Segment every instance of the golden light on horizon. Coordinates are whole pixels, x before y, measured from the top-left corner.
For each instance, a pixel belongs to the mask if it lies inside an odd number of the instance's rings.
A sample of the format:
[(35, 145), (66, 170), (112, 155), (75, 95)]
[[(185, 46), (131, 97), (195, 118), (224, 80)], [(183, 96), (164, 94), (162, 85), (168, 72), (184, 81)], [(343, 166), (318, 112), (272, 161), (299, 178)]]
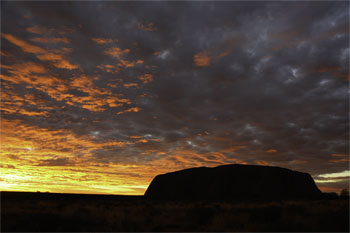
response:
[(327, 17), (321, 13), (300, 15), (300, 20), (294, 20), (295, 15), (281, 14), (264, 7), (250, 15), (250, 6), (237, 8), (234, 2), (201, 4), (200, 8), (191, 3), (186, 10), (168, 7), (167, 3), (151, 2), (158, 7), (128, 7), (138, 3), (73, 2), (69, 5), (34, 2), (25, 3), (5, 1), (2, 10), (1, 55), (0, 128), (0, 186), (3, 190), (122, 194), (142, 195), (153, 178), (158, 174), (200, 166), (211, 167), (233, 163), (283, 167), (311, 174), (322, 190), (339, 190), (348, 186), (348, 176), (324, 177), (319, 175), (330, 173), (336, 174), (349, 168), (349, 87), (349, 59), (347, 13), (340, 15), (334, 13), (343, 10), (336, 4)]

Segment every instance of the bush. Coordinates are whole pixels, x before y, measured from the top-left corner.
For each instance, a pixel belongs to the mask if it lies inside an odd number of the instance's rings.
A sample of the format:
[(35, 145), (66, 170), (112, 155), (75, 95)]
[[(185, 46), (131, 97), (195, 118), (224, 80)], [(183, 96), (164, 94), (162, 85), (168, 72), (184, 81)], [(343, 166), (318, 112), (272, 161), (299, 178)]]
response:
[(343, 189), (342, 191), (341, 189), (340, 196), (343, 197), (349, 197), (349, 191), (347, 189)]

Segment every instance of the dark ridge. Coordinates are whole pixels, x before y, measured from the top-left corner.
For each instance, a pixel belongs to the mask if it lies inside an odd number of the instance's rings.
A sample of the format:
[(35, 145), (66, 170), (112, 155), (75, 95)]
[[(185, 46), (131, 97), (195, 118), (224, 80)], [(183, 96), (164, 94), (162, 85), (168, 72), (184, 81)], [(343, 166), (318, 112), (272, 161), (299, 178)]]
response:
[(309, 174), (278, 167), (250, 165), (231, 164), (210, 168), (204, 167), (192, 168), (174, 172), (158, 175), (152, 181), (145, 193), (145, 197), (149, 199), (168, 200), (235, 200), (239, 201), (246, 200), (276, 200), (299, 199), (317, 199), (321, 197), (322, 193), (317, 187), (313, 179)]
[(7, 200), (14, 200), (19, 199), (19, 200), (24, 198), (28, 200), (38, 200), (36, 199), (45, 200), (65, 200), (69, 201), (69, 200), (73, 201), (78, 200), (110, 200), (123, 201), (123, 200), (127, 201), (140, 200), (144, 199), (144, 196), (139, 195), (119, 195), (97, 194), (82, 194), (64, 193), (60, 193), (38, 192), (23, 192), (5, 191), (1, 191), (0, 193), (0, 197)]

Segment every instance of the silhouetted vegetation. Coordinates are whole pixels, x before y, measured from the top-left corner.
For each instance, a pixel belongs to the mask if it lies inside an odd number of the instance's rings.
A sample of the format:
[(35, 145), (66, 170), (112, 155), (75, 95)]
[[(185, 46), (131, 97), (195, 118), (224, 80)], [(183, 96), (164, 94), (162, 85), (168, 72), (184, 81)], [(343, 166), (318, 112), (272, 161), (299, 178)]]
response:
[(322, 194), (322, 199), (327, 200), (335, 200), (339, 199), (339, 195), (337, 193), (333, 192), (326, 192)]
[(21, 193), (1, 192), (1, 231), (21, 232), (26, 231), (57, 232), (66, 232), (83, 231), (87, 232), (146, 231), (266, 231), (308, 231), (349, 232), (349, 199), (301, 201), (245, 202), (174, 201), (155, 201), (147, 200), (140, 196), (75, 195), (71, 194), (31, 193)]
[(349, 195), (349, 191), (347, 189), (343, 189), (342, 191), (341, 189), (340, 196), (343, 197), (347, 197), (348, 199)]

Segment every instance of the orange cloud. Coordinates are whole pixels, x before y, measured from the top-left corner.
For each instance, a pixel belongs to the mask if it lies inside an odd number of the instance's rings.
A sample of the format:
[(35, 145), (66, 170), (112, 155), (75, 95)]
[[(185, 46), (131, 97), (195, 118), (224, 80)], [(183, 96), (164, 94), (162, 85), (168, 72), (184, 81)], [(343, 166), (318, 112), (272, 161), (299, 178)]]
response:
[(136, 143), (147, 143), (149, 141), (145, 139), (139, 139), (141, 140), (137, 140)]
[(341, 68), (342, 67), (330, 66), (324, 66), (322, 67), (313, 68), (312, 71), (312, 72), (325, 73), (329, 73), (335, 77), (337, 77), (345, 80), (350, 81), (350, 74), (346, 71)]
[(265, 152), (269, 153), (276, 153), (278, 151), (275, 149), (270, 149)]
[(61, 55), (52, 53), (46, 53), (44, 54), (36, 56), (41, 60), (46, 61), (50, 61), (54, 63), (53, 65), (58, 68), (66, 69), (70, 70), (77, 69), (80, 67), (72, 64)]
[(76, 65), (71, 64), (66, 58), (65, 58), (60, 54), (56, 54), (48, 51), (42, 48), (28, 43), (9, 34), (2, 33), (2, 37), (3, 37), (12, 43), (16, 45), (21, 48), (24, 52), (32, 53), (36, 55), (38, 59), (42, 60), (43, 61), (48, 61), (52, 62), (55, 67), (59, 68), (68, 69), (70, 70), (80, 68)]
[(46, 29), (42, 27), (29, 27), (25, 29), (27, 30), (25, 31), (35, 34), (42, 34), (49, 33), (49, 30)]
[(132, 107), (134, 108), (130, 108), (126, 110), (119, 112), (116, 114), (118, 115), (130, 112), (139, 112), (141, 109), (137, 107)]
[(69, 96), (71, 97), (67, 97), (67, 103), (74, 106), (79, 106), (90, 111), (98, 112), (102, 112), (106, 110), (108, 107), (119, 107), (125, 105), (122, 103), (125, 103), (124, 99), (120, 99), (117, 97), (108, 97), (104, 98), (99, 96), (83, 96), (85, 97)]
[[(2, 65), (1, 68), (6, 70), (11, 75), (5, 75), (1, 74), (1, 78), (10, 82), (18, 84), (21, 83), (25, 83), (31, 87), (44, 92), (48, 94), (50, 97), (59, 101), (65, 101), (68, 105), (76, 106), (87, 109), (90, 111), (104, 111), (110, 107), (119, 107), (125, 104), (131, 104), (130, 100), (125, 98), (121, 98), (119, 94), (114, 93), (107, 89), (99, 87), (94, 84), (94, 77), (83, 75), (76, 77), (70, 81), (66, 80), (64, 81), (52, 76), (48, 76), (46, 68), (40, 64), (38, 64), (31, 62), (27, 62), (29, 63), (17, 64), (10, 66)], [(14, 95), (9, 94), (8, 96), (2, 98), (3, 102), (2, 109), (10, 113), (22, 114), (34, 116), (45, 115), (44, 112), (40, 114), (34, 111), (30, 112), (26, 110), (21, 109), (21, 105), (16, 104), (12, 101)], [(84, 92), (88, 94), (88, 96), (77, 96), (66, 93), (71, 89), (76, 89)], [(20, 100), (22, 105), (27, 102)]]
[[(196, 166), (215, 166), (230, 163), (246, 164), (246, 162), (233, 158), (227, 158), (222, 152), (214, 152), (201, 154), (195, 151), (178, 148), (171, 151), (165, 151), (158, 149), (145, 149), (142, 154), (154, 154), (158, 159), (138, 164), (124, 163), (100, 163), (93, 154), (93, 151), (102, 149), (107, 150), (114, 147), (121, 147), (126, 148), (136, 142), (148, 147), (148, 140), (140, 136), (129, 136), (135, 142), (126, 142), (114, 141), (100, 142), (94, 141), (92, 136), (76, 136), (69, 130), (51, 130), (25, 125), (18, 121), (3, 121), (1, 127), (1, 142), (4, 146), (1, 151), (3, 160), (0, 167), (1, 175), (6, 178), (0, 182), (4, 190), (16, 190), (37, 191), (90, 193), (136, 194), (142, 195), (154, 176), (158, 174)], [(78, 151), (80, 156), (73, 155)], [(43, 187), (48, 188), (43, 191)]]
[(211, 62), (211, 57), (207, 54), (209, 53), (204, 52), (200, 52), (200, 53), (194, 55), (194, 60), (195, 66), (204, 67), (205, 67), (209, 66)]
[(258, 165), (268, 166), (271, 164), (269, 162), (261, 160), (255, 160), (254, 162)]
[(139, 81), (140, 80), (145, 84), (146, 84), (153, 81), (153, 75), (151, 74), (145, 74), (143, 75), (138, 77)]
[(21, 76), (23, 76), (31, 74), (42, 74), (47, 72), (46, 68), (40, 64), (32, 62), (26, 62), (28, 63), (15, 64), (11, 66), (1, 64), (1, 68), (3, 69), (7, 69), (9, 73), (15, 74)]
[[(1, 97), (0, 107), (3, 112), (7, 114), (17, 114), (29, 116), (44, 117), (50, 116), (48, 110), (52, 110), (54, 107), (47, 104), (47, 100), (43, 98), (39, 95), (29, 94), (22, 95), (14, 89), (12, 83), (7, 82), (3, 82), (2, 89), (0, 93), (1, 94), (0, 99)], [(45, 86), (51, 86), (50, 82), (50, 78), (32, 75), (22, 77), (22, 79), (12, 80), (16, 83), (21, 83), (23, 82), (34, 87), (37, 85), (37, 89), (45, 88)], [(18, 78), (16, 75), (13, 79)], [(27, 77), (33, 78), (31, 79)], [(39, 79), (36, 77), (40, 77)], [(58, 90), (54, 89), (56, 91)]]
[(72, 28), (65, 27), (58, 29), (53, 29), (55, 28), (48, 29), (44, 27), (38, 26), (34, 26), (26, 28), (26, 31), (30, 33), (42, 35), (43, 34), (52, 34), (56, 33), (60, 35), (65, 35), (73, 32), (75, 30)]
[(105, 38), (92, 38), (93, 41), (98, 44), (102, 44), (111, 43), (118, 42), (118, 40), (109, 39)]
[(139, 22), (137, 26), (137, 28), (144, 31), (148, 31), (153, 32), (157, 31), (157, 29), (154, 24), (155, 23), (150, 22), (150, 23), (143, 24), (145, 23)]
[[(226, 56), (230, 54), (233, 50), (239, 46), (241, 46), (244, 42), (243, 38), (235, 36), (236, 37), (230, 37), (226, 39), (221, 43), (216, 44), (210, 47), (205, 51), (203, 51), (194, 55), (194, 62), (195, 66), (201, 67), (205, 67), (209, 66), (212, 62), (216, 60)], [(156, 53), (157, 55), (160, 53)]]
[(127, 88), (134, 87), (138, 87), (138, 84), (136, 83), (127, 83), (123, 85), (123, 86)]
[[(47, 106), (46, 106), (45, 102), (37, 98), (33, 95), (28, 95), (22, 96), (20, 95), (16, 92), (3, 86), (3, 88), (1, 92), (0, 93), (1, 97), (0, 108), (4, 113), (11, 114), (18, 114), (30, 116), (48, 116), (48, 112), (44, 110), (47, 110), (51, 108)], [(26, 106), (30, 106), (31, 104), (31, 107), (35, 106), (35, 110), (27, 110), (23, 107)]]
[(141, 60), (137, 60), (136, 62), (132, 61), (124, 60), (125, 59), (120, 59), (120, 63), (118, 65), (119, 67), (126, 68), (131, 68), (135, 66), (137, 64), (143, 64), (143, 61)]
[(134, 67), (135, 63), (136, 62), (130, 62), (126, 60), (121, 59), (119, 64), (118, 65), (118, 66), (126, 68), (129, 68)]
[(66, 47), (62, 48), (53, 50), (54, 53), (63, 54), (67, 54), (72, 52), (72, 48), (69, 48)]
[[(125, 147), (129, 145), (129, 142), (110, 141), (104, 142), (96, 142), (90, 137), (82, 136), (80, 137), (73, 134), (68, 130), (50, 130), (26, 125), (19, 121), (10, 121), (2, 118), (0, 139), (1, 141), (1, 161), (0, 166), (1, 178), (0, 183), (2, 190), (21, 191), (40, 191), (82, 193), (139, 194), (143, 194), (152, 178), (159, 172), (165, 172), (165, 169), (142, 165), (122, 163), (115, 164), (111, 163), (100, 163), (96, 161), (91, 152), (95, 150), (106, 149), (117, 147)], [(81, 156), (73, 156), (78, 151)], [(116, 170), (121, 171), (116, 174)], [(132, 174), (138, 174), (136, 177)]]
[(349, 157), (349, 154), (331, 154), (331, 156), (336, 157)]
[[(120, 63), (119, 62), (118, 67), (125, 68), (131, 68), (135, 66), (137, 64), (143, 64), (144, 62), (143, 60), (131, 61), (125, 60), (127, 59), (122, 59), (123, 56), (129, 53), (130, 53), (130, 49), (123, 49), (116, 47), (112, 47), (114, 48), (110, 48), (104, 51), (105, 54), (118, 58)], [(100, 68), (105, 69), (105, 71), (111, 72), (112, 71), (111, 68), (113, 67), (106, 67), (102, 65)], [(119, 70), (120, 69), (116, 70), (119, 71)]]
[(105, 111), (109, 107), (119, 107), (125, 104), (131, 104), (131, 101), (129, 99), (121, 98), (115, 95), (110, 91), (106, 89), (96, 87), (93, 81), (94, 77), (83, 75), (78, 77), (74, 78), (70, 85), (71, 88), (75, 88), (79, 90), (89, 94), (88, 96), (66, 96), (66, 100), (68, 104), (73, 105), (78, 105), (83, 108), (87, 109), (91, 111)]
[(71, 83), (71, 86), (80, 89), (78, 90), (83, 90), (83, 91), (89, 88), (93, 88), (94, 84), (93, 81), (93, 77), (91, 77), (86, 75), (82, 75), (78, 77), (75, 77)]
[[(51, 158), (52, 155), (45, 156), (45, 154), (53, 154), (57, 156), (69, 156), (70, 152), (65, 151), (78, 151), (87, 155), (93, 150), (109, 147), (123, 147), (130, 143), (127, 142), (113, 141), (95, 142), (91, 136), (84, 136), (78, 137), (74, 135), (68, 130), (50, 130), (27, 125), (23, 124), (19, 121), (9, 120), (2, 119), (0, 140), (1, 138), (2, 145), (2, 152), (5, 154), (10, 154), (16, 151), (26, 153), (28, 154), (28, 148), (30, 148), (30, 153), (34, 156), (39, 155), (43, 158)], [(61, 151), (64, 147), (66, 150)], [(76, 158), (71, 155), (72, 159)]]
[(115, 57), (119, 59), (121, 58), (121, 56), (130, 52), (130, 49), (126, 49), (122, 50), (123, 49), (116, 47), (112, 47), (114, 48), (110, 48), (104, 51), (105, 54)]
[(323, 192), (334, 192), (338, 193), (343, 189), (341, 188), (333, 187), (319, 186), (318, 184), (318, 188)]
[(228, 153), (238, 151), (242, 149), (244, 149), (248, 146), (233, 146), (229, 147), (220, 151), (220, 152), (224, 153)]
[(211, 167), (230, 163), (247, 164), (246, 162), (235, 158), (228, 158), (223, 154), (219, 152), (211, 152), (202, 154), (195, 152), (197, 151), (186, 150), (179, 148), (171, 152), (166, 153), (161, 153), (161, 155), (168, 154), (168, 156), (159, 158), (160, 159), (149, 162), (154, 166), (160, 166), (168, 169), (168, 171), (172, 171), (181, 169), (186, 168), (194, 167), (207, 166)]
[(66, 38), (31, 38), (33, 39), (29, 39), (34, 42), (45, 43), (70, 43), (68, 39)]
[(42, 76), (46, 74), (47, 70), (45, 67), (40, 64), (35, 63), (31, 62), (26, 62), (28, 63), (16, 64), (15, 64), (11, 66), (2, 65), (1, 67), (2, 69), (6, 69), (10, 76), (1, 74), (1, 78), (10, 82), (15, 83), (25, 83), (33, 85), (43, 85), (54, 84), (54, 83), (59, 81), (59, 80), (53, 77)]
[(100, 64), (102, 65), (98, 65), (97, 68), (105, 72), (111, 73), (114, 74), (119, 73), (120, 69), (120, 67), (112, 65), (106, 65)]
[(17, 113), (22, 115), (33, 116), (47, 116), (50, 114), (46, 111), (30, 111), (23, 109), (19, 109)]
[(14, 44), (21, 48), (24, 52), (26, 52), (36, 54), (44, 54), (48, 52), (46, 50), (34, 45), (32, 45), (24, 41), (13, 36), (9, 34), (1, 33), (2, 37)]
[(350, 158), (343, 158), (341, 159), (334, 159), (329, 161), (329, 163), (349, 163), (350, 162)]

